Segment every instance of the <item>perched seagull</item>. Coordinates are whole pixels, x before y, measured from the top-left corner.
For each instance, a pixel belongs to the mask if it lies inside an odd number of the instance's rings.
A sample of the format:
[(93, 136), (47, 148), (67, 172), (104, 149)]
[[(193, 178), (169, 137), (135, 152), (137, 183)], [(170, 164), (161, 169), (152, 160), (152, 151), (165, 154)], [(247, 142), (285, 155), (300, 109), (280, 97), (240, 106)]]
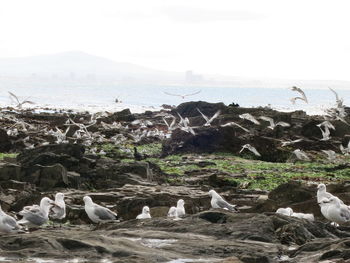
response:
[(221, 125), (221, 127), (234, 126), (236, 126), (240, 128), (246, 132), (249, 132), (249, 130), (234, 122), (231, 122)]
[(62, 193), (58, 193), (55, 195), (55, 199), (53, 203), (52, 203), (53, 205), (51, 209), (52, 214), (51, 215), (50, 217), (54, 219), (58, 219), (60, 220), (65, 218), (66, 214), (66, 207), (64, 199), (64, 194)]
[(284, 141), (280, 142), (282, 143), (281, 147), (283, 147), (295, 144), (296, 143), (303, 141), (303, 139), (297, 139), (295, 140), (291, 141), (293, 140)]
[(185, 210), (184, 205), (185, 203), (183, 199), (179, 199), (177, 202), (176, 212), (177, 216), (177, 217), (181, 217), (185, 215)]
[(344, 147), (341, 143), (340, 145), (340, 149), (342, 153), (342, 154), (346, 155), (350, 154), (350, 139), (347, 146), (348, 147)]
[(192, 96), (200, 93), (202, 91), (200, 90), (198, 91), (193, 93), (181, 95), (182, 94), (175, 94), (167, 92), (163, 92), (168, 95), (173, 96), (182, 97), (180, 98), (185, 99), (185, 97)]
[(24, 217), (22, 219), (18, 221), (18, 224), (28, 226), (29, 228), (36, 227), (40, 226), (46, 223), (49, 219), (49, 215), (50, 209), (52, 206), (53, 201), (49, 198), (47, 197), (43, 197), (40, 202), (40, 206), (37, 205), (29, 206), (24, 207), (22, 211), (19, 212), (19, 215), (21, 215)]
[(335, 160), (337, 156), (335, 152), (332, 150), (322, 150), (322, 152), (323, 152), (327, 155), (327, 159), (330, 161), (334, 161)]
[(236, 205), (232, 205), (230, 204), (226, 201), (214, 190), (210, 190), (209, 193), (210, 198), (211, 196), (211, 207), (213, 208), (217, 208), (224, 209), (235, 212), (238, 212), (238, 210), (236, 207)]
[(242, 119), (245, 119), (250, 121), (254, 123), (255, 124), (260, 125), (260, 123), (255, 117), (248, 113), (245, 113), (238, 116)]
[(270, 123), (269, 127), (268, 125), (267, 127), (273, 130), (278, 126), (286, 127), (290, 127), (290, 124), (282, 121), (280, 121), (276, 123), (274, 121), (272, 118), (264, 116), (260, 116), (259, 119), (261, 119)]
[(174, 206), (170, 207), (170, 208), (167, 214), (167, 217), (173, 217), (177, 218), (178, 217), (177, 214), (177, 208)]
[(253, 153), (255, 153), (253, 154), (260, 157), (262, 155), (256, 150), (257, 149), (249, 144), (245, 144), (245, 146), (244, 144), (239, 152), (240, 153), (245, 149), (247, 149)]
[(25, 104), (36, 104), (33, 102), (28, 100), (28, 98), (22, 101), (20, 101), (18, 97), (14, 94), (8, 91), (8, 92), (10, 95), (11, 100), (14, 101), (15, 98), (17, 104), (16, 107), (16, 108), (20, 108), (18, 109), (23, 108), (21, 107)]
[(296, 159), (310, 161), (310, 159), (305, 152), (299, 149), (297, 149), (293, 151), (293, 154), (298, 158)]
[(211, 123), (221, 114), (221, 110), (218, 110), (210, 119), (205, 115), (197, 108), (198, 111), (202, 116), (205, 120), (207, 122), (203, 125), (206, 126), (211, 126)]
[(322, 199), (327, 198), (325, 199), (329, 199), (333, 197), (338, 198), (341, 204), (344, 204), (342, 200), (341, 200), (337, 197), (326, 191), (326, 185), (322, 183), (317, 186), (318, 191), (317, 189), (317, 202), (320, 203)]
[(17, 233), (21, 228), (13, 217), (8, 215), (2, 210), (1, 205), (0, 208), (0, 232), (7, 233)]
[(329, 198), (323, 197), (319, 199), (317, 195), (317, 197), (319, 206), (320, 206), (321, 212), (324, 217), (328, 219), (327, 216), (328, 218), (327, 212), (329, 205)]
[(99, 223), (112, 220), (116, 220), (117, 218), (117, 214), (113, 212), (109, 209), (94, 203), (90, 197), (86, 195), (83, 199), (83, 200), (85, 204), (85, 210), (87, 214), (91, 221), (95, 223)]
[(286, 208), (278, 208), (275, 213), (282, 214), (287, 216), (291, 216), (293, 213), (293, 212), (292, 208), (288, 207)]
[[(347, 222), (350, 221), (350, 212), (349, 208), (345, 205), (340, 203), (339, 199), (335, 197), (331, 197), (328, 201), (329, 202), (328, 207), (325, 214), (323, 214), (326, 218), (327, 219), (338, 224), (342, 224)], [(323, 201), (325, 201), (324, 198)]]
[(319, 127), (322, 133), (322, 138), (319, 140), (323, 141), (326, 141), (330, 139), (331, 138), (330, 135), (330, 131), (328, 127), (326, 126), (324, 126), (324, 130), (325, 129), (324, 131), (321, 127)]
[(137, 216), (136, 219), (144, 219), (151, 218), (150, 211), (149, 207), (148, 206), (144, 206), (142, 210), (142, 213)]
[(293, 91), (295, 91), (299, 93), (299, 95), (300, 93), (302, 97), (295, 97), (289, 100), (293, 103), (291, 104), (295, 104), (297, 99), (305, 101), (307, 104), (308, 102), (307, 98), (306, 96), (304, 92), (304, 91), (299, 88), (298, 88), (295, 86), (294, 86), (290, 89)]

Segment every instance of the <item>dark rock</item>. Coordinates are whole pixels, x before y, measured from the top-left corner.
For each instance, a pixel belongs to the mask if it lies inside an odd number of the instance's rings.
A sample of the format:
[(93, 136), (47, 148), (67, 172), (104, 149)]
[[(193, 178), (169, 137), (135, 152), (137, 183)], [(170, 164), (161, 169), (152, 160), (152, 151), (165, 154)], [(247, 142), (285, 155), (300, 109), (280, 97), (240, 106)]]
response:
[(134, 115), (131, 113), (130, 109), (125, 109), (119, 112), (116, 112), (109, 116), (110, 117), (102, 118), (103, 122), (104, 121), (111, 123), (115, 121), (125, 121), (130, 122), (135, 120), (136, 119)]
[(224, 114), (228, 106), (226, 106), (222, 103), (210, 103), (202, 101), (192, 102), (194, 101), (190, 102), (186, 102), (179, 105), (174, 109), (171, 111), (174, 116), (177, 116), (177, 112), (178, 113), (183, 117), (192, 117), (199, 116), (200, 114), (197, 109), (198, 108), (199, 109), (206, 115), (212, 116), (213, 115), (219, 110), (221, 110)]
[(10, 151), (11, 147), (12, 144), (10, 139), (9, 136), (8, 136), (6, 131), (2, 129), (0, 129), (0, 152), (6, 152)]
[(21, 168), (19, 165), (6, 163), (0, 163), (0, 181), (11, 180), (20, 180), (21, 176)]

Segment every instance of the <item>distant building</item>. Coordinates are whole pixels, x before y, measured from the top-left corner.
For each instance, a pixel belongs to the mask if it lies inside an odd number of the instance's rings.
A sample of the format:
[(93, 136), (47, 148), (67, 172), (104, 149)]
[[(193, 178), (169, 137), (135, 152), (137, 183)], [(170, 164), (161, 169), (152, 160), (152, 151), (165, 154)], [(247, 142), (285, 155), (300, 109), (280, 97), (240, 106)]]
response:
[(199, 74), (194, 74), (192, 70), (189, 70), (185, 72), (185, 81), (190, 83), (195, 82), (201, 81), (203, 80), (203, 76)]

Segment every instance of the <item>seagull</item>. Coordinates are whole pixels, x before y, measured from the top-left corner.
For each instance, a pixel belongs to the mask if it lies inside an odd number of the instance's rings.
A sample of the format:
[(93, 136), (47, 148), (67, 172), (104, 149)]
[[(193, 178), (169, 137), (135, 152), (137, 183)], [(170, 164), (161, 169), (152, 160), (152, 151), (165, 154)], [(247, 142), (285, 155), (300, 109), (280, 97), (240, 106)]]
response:
[(192, 135), (196, 135), (195, 131), (192, 129), (196, 127), (190, 127), (189, 124), (189, 120), (186, 116), (186, 118), (184, 118), (178, 113), (177, 113), (180, 118), (180, 121), (178, 125), (180, 126), (180, 129), (188, 133), (191, 133)]
[(278, 208), (275, 213), (281, 214), (283, 215), (290, 216), (294, 213), (293, 212), (292, 208), (288, 207), (286, 208)]
[(335, 152), (332, 150), (322, 150), (322, 152), (323, 152), (327, 155), (327, 159), (330, 161), (334, 161), (336, 158), (337, 157)]
[(331, 88), (329, 87), (327, 87), (331, 90), (329, 91), (332, 91), (336, 98), (336, 103), (338, 108), (341, 107), (343, 107), (343, 98), (340, 98), (337, 92)]
[(181, 95), (182, 94), (175, 94), (167, 92), (164, 91), (165, 94), (167, 95), (181, 97), (183, 99), (185, 99), (185, 97), (192, 96), (200, 93), (202, 91), (200, 90), (198, 91), (193, 93)]
[(270, 123), (269, 127), (268, 125), (267, 127), (273, 130), (278, 126), (286, 127), (290, 127), (290, 124), (282, 121), (280, 121), (276, 123), (274, 121), (272, 118), (264, 116), (260, 116), (259, 119), (261, 119)]
[(227, 202), (214, 190), (210, 190), (209, 193), (210, 198), (211, 196), (211, 207), (213, 208), (217, 208), (224, 209), (235, 212), (238, 212), (238, 210), (236, 207), (236, 205), (232, 205)]
[(260, 125), (260, 122), (258, 120), (257, 121), (255, 117), (248, 113), (245, 113), (238, 116), (242, 119), (245, 119), (250, 121), (254, 123), (255, 124)]
[(290, 145), (303, 141), (303, 139), (297, 139), (295, 140), (291, 141), (293, 140), (284, 141), (280, 142), (282, 143), (281, 147), (289, 146)]
[(203, 125), (206, 126), (211, 126), (211, 122), (215, 121), (213, 120), (215, 119), (221, 114), (221, 110), (218, 110), (210, 119), (205, 115), (197, 108), (198, 111), (202, 116), (205, 120), (207, 122)]
[(296, 159), (310, 161), (310, 159), (305, 152), (299, 149), (297, 149), (293, 151), (293, 154), (298, 158)]
[(245, 144), (245, 146), (244, 144), (239, 152), (240, 153), (245, 149), (247, 149), (253, 153), (255, 153), (253, 154), (260, 157), (262, 155), (256, 150), (257, 149), (249, 144)]
[(304, 91), (299, 88), (298, 88), (295, 86), (294, 86), (290, 89), (293, 91), (295, 91), (299, 93), (299, 95), (300, 93), (302, 97), (295, 97), (289, 100), (293, 103), (291, 104), (295, 104), (297, 99), (305, 101), (307, 104), (308, 102), (307, 98), (306, 96), (304, 92)]
[(326, 141), (330, 139), (331, 138), (330, 135), (330, 131), (328, 127), (329, 126), (324, 126), (324, 130), (320, 127), (319, 127), (322, 133), (322, 138), (319, 140), (323, 141)]
[(342, 154), (346, 155), (350, 154), (350, 139), (347, 146), (348, 147), (344, 147), (341, 143), (340, 145), (340, 149), (342, 153)]
[(21, 229), (14, 217), (7, 215), (2, 209), (0, 205), (0, 232), (7, 233), (16, 233), (20, 231)]
[(55, 199), (53, 203), (52, 203), (53, 205), (51, 209), (51, 211), (53, 214), (52, 213), (51, 218), (60, 220), (65, 218), (66, 214), (66, 207), (64, 199), (64, 194), (62, 193), (58, 193), (55, 195)]
[(136, 219), (146, 219), (151, 218), (150, 212), (150, 208), (148, 206), (144, 206), (142, 210), (142, 213), (137, 216)]
[(22, 219), (18, 221), (18, 224), (28, 226), (29, 228), (36, 227), (40, 226), (44, 224), (48, 221), (50, 209), (52, 206), (53, 201), (49, 198), (47, 197), (43, 197), (40, 202), (40, 206), (37, 205), (29, 206), (24, 207), (22, 211), (19, 212), (19, 215), (21, 215), (24, 217)]
[(179, 199), (177, 202), (176, 213), (177, 217), (180, 217), (185, 216), (185, 210), (184, 205), (185, 203), (183, 199)]
[[(342, 224), (347, 222), (350, 221), (350, 212), (349, 208), (345, 205), (340, 203), (339, 199), (335, 197), (330, 197), (332, 198), (328, 199), (328, 203), (329, 203), (327, 208), (325, 214), (322, 213), (328, 220), (334, 222), (338, 224)], [(325, 201), (323, 198), (323, 202)]]
[(221, 127), (234, 126), (236, 126), (240, 128), (246, 132), (249, 132), (249, 130), (234, 122), (231, 122), (221, 125)]
[(18, 97), (14, 94), (8, 91), (8, 92), (10, 95), (11, 100), (13, 101), (13, 99), (15, 99), (17, 104), (16, 107), (20, 109), (25, 104), (36, 104), (33, 102), (28, 100), (28, 98), (22, 101), (20, 101)]
[(85, 204), (85, 210), (90, 220), (94, 223), (99, 223), (117, 219), (117, 214), (113, 212), (109, 209), (94, 203), (90, 197), (86, 195), (83, 199), (83, 200)]
[(177, 214), (177, 208), (174, 206), (170, 207), (170, 208), (167, 214), (167, 217), (173, 217), (177, 218), (178, 217)]
[(327, 120), (325, 121), (322, 122), (322, 123), (315, 125), (319, 127), (319, 128), (322, 127), (328, 127), (328, 129), (332, 129), (335, 130), (335, 128), (333, 124)]
[(173, 119), (171, 123), (169, 124), (163, 116), (163, 120), (166, 125), (168, 129), (168, 131), (172, 131), (176, 129), (176, 117), (171, 115), (172, 120)]

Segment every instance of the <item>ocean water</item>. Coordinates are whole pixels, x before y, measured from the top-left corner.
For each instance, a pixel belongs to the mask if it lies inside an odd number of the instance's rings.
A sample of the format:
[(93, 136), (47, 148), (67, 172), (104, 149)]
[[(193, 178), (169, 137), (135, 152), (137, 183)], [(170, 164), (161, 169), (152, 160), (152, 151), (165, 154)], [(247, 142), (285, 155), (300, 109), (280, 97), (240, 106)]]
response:
[[(60, 109), (71, 109), (81, 111), (89, 111), (94, 112), (106, 110), (109, 111), (117, 111), (126, 108), (130, 108), (132, 112), (142, 112), (146, 110), (160, 109), (162, 104), (177, 105), (183, 102), (190, 101), (222, 102), (226, 104), (237, 103), (241, 106), (246, 107), (270, 106), (275, 109), (285, 111), (304, 110), (309, 114), (322, 114), (326, 108), (335, 106), (335, 95), (328, 89), (304, 89), (309, 101), (309, 105), (300, 100), (294, 105), (290, 102), (290, 98), (300, 95), (296, 92), (294, 92), (287, 88), (239, 87), (202, 87), (176, 86), (126, 85), (122, 86), (118, 85), (87, 85), (83, 86), (75, 85), (65, 85), (55, 87), (35, 86), (37, 87), (12, 87), (8, 89), (1, 87), (0, 94), (0, 106), (6, 106), (13, 105), (7, 91), (10, 91), (15, 94), (21, 99), (28, 99), (37, 103), (34, 105), (26, 105), (26, 107), (35, 107), (39, 108), (46, 107)], [(345, 105), (350, 105), (350, 89), (337, 89), (333, 87), (344, 100)], [(164, 92), (175, 94), (190, 94), (199, 91), (201, 93), (183, 98), (165, 94)], [(115, 99), (122, 101), (122, 103), (116, 103)]]

